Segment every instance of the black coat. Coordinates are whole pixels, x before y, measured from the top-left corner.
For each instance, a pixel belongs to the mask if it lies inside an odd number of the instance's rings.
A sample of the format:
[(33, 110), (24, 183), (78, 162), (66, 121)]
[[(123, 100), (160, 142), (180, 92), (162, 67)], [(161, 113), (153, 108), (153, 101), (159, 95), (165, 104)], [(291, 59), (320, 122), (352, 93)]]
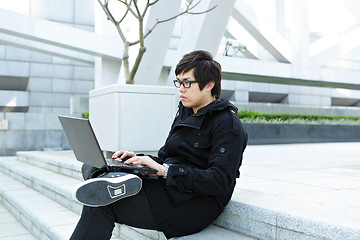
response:
[(155, 184), (150, 181), (144, 181), (144, 188), (159, 224), (167, 237), (179, 236), (199, 231), (214, 221), (220, 214), (231, 198), (242, 161), (242, 155), (247, 143), (247, 135), (237, 115), (237, 108), (226, 100), (217, 99), (194, 114), (191, 108), (184, 107), (180, 102), (178, 111), (164, 146), (158, 151), (158, 157), (150, 156), (160, 164), (166, 163), (170, 166), (167, 179), (159, 178), (160, 184)]

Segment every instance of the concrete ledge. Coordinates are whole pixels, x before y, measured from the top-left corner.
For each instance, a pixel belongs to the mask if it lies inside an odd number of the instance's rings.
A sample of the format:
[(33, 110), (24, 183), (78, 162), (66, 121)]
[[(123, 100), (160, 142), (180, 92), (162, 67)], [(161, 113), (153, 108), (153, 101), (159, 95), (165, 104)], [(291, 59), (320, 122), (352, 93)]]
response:
[(0, 107), (29, 107), (29, 93), (25, 91), (16, 91), (4, 90), (0, 90), (1, 97), (0, 102)]
[(235, 201), (230, 201), (224, 211), (214, 223), (215, 225), (259, 239), (269, 240), (270, 239), (309, 239), (313, 240), (334, 239), (357, 239), (360, 235), (360, 230), (333, 225), (319, 221), (316, 221), (288, 214), (283, 212), (275, 211), (250, 205)]
[(269, 104), (260, 104), (252, 103), (244, 104), (240, 103), (236, 105), (239, 110), (252, 110), (257, 112), (266, 113), (278, 113), (297, 114), (301, 114), (324, 115), (335, 115), (356, 116), (360, 116), (360, 107), (355, 107), (351, 106), (351, 107), (340, 106), (322, 107), (309, 106), (295, 105), (289, 105), (273, 103)]
[[(180, 237), (176, 237), (170, 239), (172, 240), (217, 240), (221, 239), (234, 240), (255, 240), (254, 238), (244, 235), (240, 233), (211, 224), (211, 225), (206, 228), (200, 232), (186, 236)], [(119, 236), (125, 239), (135, 239), (156, 240), (166, 240), (165, 235), (161, 232), (130, 227), (125, 225), (119, 225), (119, 230), (117, 233)]]
[[(4, 205), (15, 217), (21, 223), (38, 239), (55, 240), (61, 240), (68, 239), (73, 231), (78, 220), (81, 209), (81, 205), (72, 199), (72, 193), (70, 189), (65, 187), (67, 185), (73, 187), (72, 181), (77, 181), (65, 176), (59, 178), (55, 173), (45, 175), (45, 179), (57, 179), (58, 184), (40, 180), (42, 179), (35, 176), (45, 174), (38, 167), (38, 171), (34, 172), (29, 165), (24, 167), (33, 174), (28, 174), (15, 168), (9, 169), (9, 165), (4, 165), (4, 158), (0, 158), (2, 172), (0, 172), (0, 180), (2, 184), (0, 187), (0, 200)], [(118, 236), (120, 225), (117, 224), (114, 229), (114, 236), (111, 238), (121, 240)], [(15, 159), (6, 159), (10, 162)]]
[[(0, 150), (0, 156), (15, 156), (17, 151), (36, 151), (43, 150), (47, 148), (58, 148), (59, 145), (63, 149), (69, 149), (67, 140), (63, 131), (61, 130), (12, 130), (10, 129), (5, 131), (0, 131), (0, 143), (2, 147)], [(9, 122), (9, 129), (12, 123)]]
[(5, 158), (0, 158), (0, 168), (3, 173), (9, 176), (30, 188), (35, 190), (46, 196), (51, 199), (59, 203), (65, 207), (79, 214), (81, 211), (82, 206), (72, 198), (72, 190), (76, 184), (80, 183), (80, 181), (73, 178), (69, 178), (61, 174), (52, 172), (48, 170), (36, 167), (26, 163), (17, 164), (13, 159)]
[(49, 170), (53, 172), (62, 174), (66, 176), (74, 178), (79, 180), (83, 180), (81, 172), (81, 167), (83, 163), (76, 161), (72, 151), (51, 151), (47, 152), (37, 151), (25, 151), (23, 152), (17, 152), (17, 160), (28, 163), (34, 166), (40, 167), (44, 169)]
[(335, 142), (356, 142), (360, 141), (360, 125), (323, 125), (301, 124), (272, 124), (250, 123), (243, 123), (244, 127), (249, 135), (249, 144), (278, 144), (301, 143)]
[[(336, 225), (308, 218), (293, 215), (280, 210), (273, 210), (238, 201), (230, 201), (224, 211), (214, 223), (206, 229), (197, 235), (191, 235), (186, 238), (178, 238), (181, 239), (195, 239), (199, 235), (199, 239), (207, 234), (214, 235), (210, 232), (224, 230), (228, 237), (238, 233), (237, 237), (247, 235), (251, 238), (271, 240), (280, 239), (305, 239), (312, 240), (335, 239), (357, 239), (360, 235), (360, 229)], [(32, 160), (26, 160), (35, 164), (47, 166), (65, 166), (75, 172), (79, 172), (79, 166), (75, 167), (78, 163), (73, 157), (71, 152), (19, 152), (19, 159), (34, 159)], [(122, 225), (118, 225), (116, 232), (118, 236), (128, 239), (153, 239), (161, 240), (165, 239), (162, 233), (158, 232), (133, 228)], [(27, 165), (25, 174), (20, 171), (11, 170), (13, 174), (9, 173), (15, 178), (17, 174), (22, 176), (27, 185), (36, 186), (35, 182), (36, 175), (29, 177), (26, 173), (29, 168)], [(57, 171), (62, 167), (50, 167), (52, 171)], [(51, 186), (51, 182), (47, 181), (43, 184)], [(12, 167), (6, 167), (2, 166), (2, 169), (11, 169)], [(234, 196), (237, 200), (241, 199), (241, 196)], [(70, 180), (64, 176), (66, 181)], [(52, 195), (45, 191), (45, 194)], [(69, 196), (64, 193), (63, 196)], [(43, 168), (39, 170), (45, 171)]]
[(7, 210), (3, 205), (0, 196), (0, 222), (1, 226), (0, 239), (5, 240), (10, 240), (8, 239), (14, 240), (18, 239), (19, 240), (36, 240), (36, 238)]
[(180, 240), (205, 240), (203, 239), (210, 240), (218, 240), (222, 239), (233, 240), (255, 240), (254, 238), (243, 235), (236, 232), (230, 231), (227, 229), (219, 227), (214, 225), (210, 225), (209, 227), (198, 233), (187, 236), (176, 238), (172, 238), (175, 240), (175, 239)]
[[(48, 196), (52, 199), (60, 203), (64, 206), (80, 214), (81, 210), (81, 205), (71, 199), (70, 185), (75, 185), (76, 183), (68, 178), (59, 176), (59, 173), (64, 174), (69, 177), (73, 177), (80, 178), (80, 171), (81, 163), (76, 161), (71, 151), (67, 151), (63, 152), (18, 152), (17, 159), (25, 164), (19, 168), (20, 164), (14, 165), (15, 158), (1, 160), (0, 165), (3, 171), (8, 175)], [(127, 239), (158, 239), (164, 240), (166, 239), (163, 233), (155, 231), (134, 228), (123, 225), (117, 225), (119, 227), (113, 231), (118, 235)], [(233, 239), (251, 239), (240, 234), (211, 225), (209, 230), (205, 230), (199, 233), (178, 239), (199, 239), (206, 235), (206, 239), (214, 239), (216, 238), (209, 238), (215, 227), (221, 229), (222, 234), (226, 234), (226, 236), (239, 236)], [(45, 182), (41, 180), (41, 177), (37, 177), (36, 175), (41, 175), (50, 176), (50, 171), (53, 172), (53, 177), (57, 180), (48, 180)], [(37, 173), (35, 176), (30, 176), (33, 174), (23, 173), (25, 169), (33, 173)], [(43, 168), (38, 170), (37, 167)]]
[(59, 148), (64, 149), (70, 149), (70, 146), (56, 114), (48, 113), (20, 113), (12, 112), (10, 113), (6, 113), (0, 114), (0, 120), (4, 119), (8, 121), (8, 129), (0, 131), (0, 145), (2, 146), (0, 149), (0, 156), (15, 156), (17, 151), (41, 151), (47, 149), (55, 149)]
[(4, 205), (26, 228), (34, 234), (37, 239), (51, 239), (53, 240), (68, 239), (75, 226), (75, 225), (78, 220), (78, 216), (77, 214), (54, 202), (36, 191), (31, 189), (7, 176), (2, 173), (0, 173), (1, 182), (0, 191), (1, 200)]
[[(0, 158), (0, 165), (2, 173), (0, 171), (0, 178), (4, 187), (0, 189), (1, 200), (6, 206), (16, 217), (27, 228), (39, 239), (68, 239), (68, 235), (72, 232), (74, 228), (81, 210), (81, 205), (72, 199), (72, 187), (80, 181), (58, 173), (57, 170), (61, 169), (61, 165), (69, 167), (66, 163), (66, 157), (57, 157), (60, 162), (56, 163), (56, 157), (51, 157), (51, 154), (41, 154), (41, 152), (35, 152), (31, 160), (31, 153), (22, 152), (18, 158), (29, 162), (20, 162), (13, 157), (4, 157)], [(113, 239), (120, 239), (116, 236), (126, 239), (139, 239), (164, 240), (166, 239), (163, 233), (155, 231), (134, 228), (124, 225), (116, 224)], [(228, 239), (242, 239), (247, 240), (253, 239), (230, 230), (224, 229), (211, 225), (200, 233), (176, 239), (214, 239), (213, 232), (215, 231)], [(48, 215), (55, 219), (60, 218), (67, 219), (71, 222), (60, 222), (61, 226), (57, 226), (58, 220), (51, 221), (45, 220)], [(36, 166), (32, 166), (31, 163), (40, 162)], [(47, 167), (51, 166), (49, 170), (41, 168), (43, 166)], [(73, 217), (69, 218), (70, 214)], [(58, 167), (52, 166), (58, 165)], [(41, 216), (38, 216), (39, 212)]]

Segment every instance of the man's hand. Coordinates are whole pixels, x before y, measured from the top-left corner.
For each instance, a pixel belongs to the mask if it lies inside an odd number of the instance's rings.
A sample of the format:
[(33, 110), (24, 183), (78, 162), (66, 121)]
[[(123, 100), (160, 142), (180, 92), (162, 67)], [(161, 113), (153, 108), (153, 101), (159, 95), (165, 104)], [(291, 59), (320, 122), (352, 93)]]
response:
[(135, 152), (120, 150), (116, 152), (115, 152), (112, 157), (114, 159), (120, 158), (126, 164), (140, 164), (145, 165), (150, 168), (157, 170), (157, 173), (149, 176), (163, 176), (165, 171), (165, 167), (147, 156), (136, 156)]
[(147, 156), (134, 156), (123, 162), (126, 164), (140, 164), (145, 165), (150, 168), (157, 170), (157, 173), (155, 174), (149, 175), (152, 176), (164, 176), (165, 168), (166, 167), (158, 163), (149, 157)]
[(120, 158), (121, 160), (125, 160), (136, 156), (137, 155), (133, 152), (129, 151), (120, 150), (116, 152), (115, 152), (112, 157), (112, 159), (115, 159)]

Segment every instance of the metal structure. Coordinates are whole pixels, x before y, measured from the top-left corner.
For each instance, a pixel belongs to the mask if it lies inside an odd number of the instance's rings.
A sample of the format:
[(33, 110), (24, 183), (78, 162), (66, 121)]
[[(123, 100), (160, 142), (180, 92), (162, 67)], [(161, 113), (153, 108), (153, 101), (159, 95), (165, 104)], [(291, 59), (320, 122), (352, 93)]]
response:
[[(209, 50), (223, 66), (223, 95), (239, 105), (262, 105), (270, 103), (274, 106), (287, 107), (329, 108), (344, 107), (350, 111), (359, 107), (360, 97), (360, 20), (359, 3), (353, 0), (311, 1), (259, 0), (255, 1), (239, 0), (202, 0), (197, 7), (199, 11), (205, 10), (217, 4), (216, 9), (203, 15), (185, 15), (174, 21), (160, 25), (146, 40), (147, 51), (135, 79), (138, 84), (149, 85), (168, 85), (168, 79), (172, 79), (174, 66), (184, 53), (197, 49)], [(0, 89), (1, 93), (0, 104), (2, 111), (57, 112), (61, 113), (69, 110), (69, 100), (66, 104), (58, 102), (78, 95), (85, 97), (90, 89), (102, 87), (124, 82), (120, 68), (122, 45), (113, 26), (106, 19), (95, 0), (91, 4), (73, 0), (53, 1), (22, 1), (22, 9), (6, 2), (0, 4), (0, 44)], [(176, 14), (184, 3), (179, 0), (174, 1), (161, 1), (151, 9), (148, 19), (148, 25), (164, 14)], [(339, 24), (331, 31), (315, 32), (310, 28), (318, 20), (332, 24), (335, 17)], [(33, 57), (23, 57), (34, 54), (39, 54), (40, 61)], [(54, 94), (60, 97), (50, 101)], [(85, 73), (87, 82), (82, 81)], [(317, 9), (322, 3), (323, 9)], [(62, 83), (70, 87), (61, 87)]]

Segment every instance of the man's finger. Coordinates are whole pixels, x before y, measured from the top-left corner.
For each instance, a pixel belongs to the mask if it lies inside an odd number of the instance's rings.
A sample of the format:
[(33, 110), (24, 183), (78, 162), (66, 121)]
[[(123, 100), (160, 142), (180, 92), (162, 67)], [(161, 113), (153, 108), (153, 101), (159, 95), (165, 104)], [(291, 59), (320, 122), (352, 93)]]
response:
[(117, 158), (121, 155), (122, 155), (124, 151), (120, 150), (120, 151), (115, 152), (112, 157), (113, 158)]

